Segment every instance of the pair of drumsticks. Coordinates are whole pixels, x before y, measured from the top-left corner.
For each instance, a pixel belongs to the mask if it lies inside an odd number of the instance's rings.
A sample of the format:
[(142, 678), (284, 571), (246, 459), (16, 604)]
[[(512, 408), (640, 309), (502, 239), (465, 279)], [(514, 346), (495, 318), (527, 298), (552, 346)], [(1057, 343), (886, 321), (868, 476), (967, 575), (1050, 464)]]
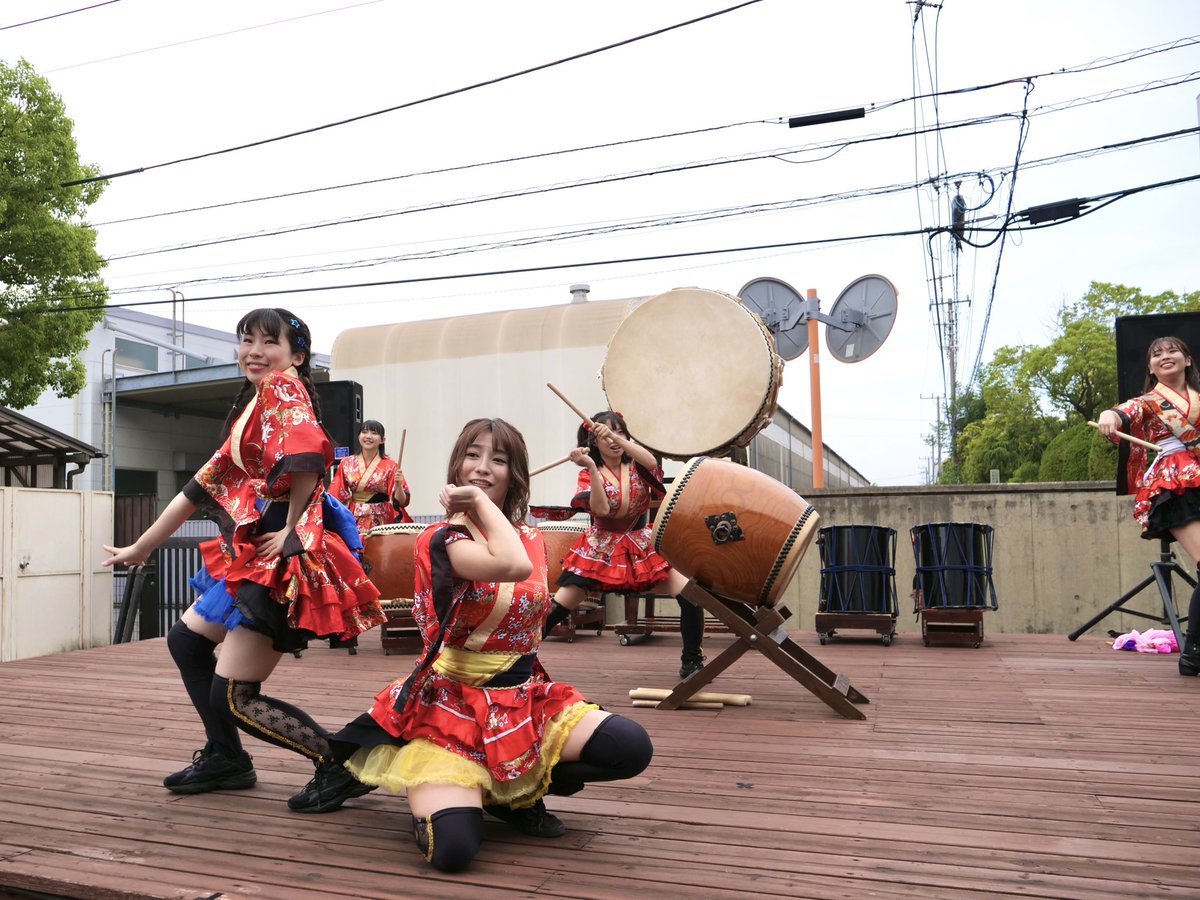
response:
[[(551, 383), (547, 383), (547, 387), (555, 394), (574, 412), (581, 418), (585, 428), (590, 430), (592, 426), (592, 421), (583, 411), (560, 391), (556, 386)], [(538, 468), (530, 472), (530, 477), (546, 471), (564, 463), (570, 460), (570, 454)]]

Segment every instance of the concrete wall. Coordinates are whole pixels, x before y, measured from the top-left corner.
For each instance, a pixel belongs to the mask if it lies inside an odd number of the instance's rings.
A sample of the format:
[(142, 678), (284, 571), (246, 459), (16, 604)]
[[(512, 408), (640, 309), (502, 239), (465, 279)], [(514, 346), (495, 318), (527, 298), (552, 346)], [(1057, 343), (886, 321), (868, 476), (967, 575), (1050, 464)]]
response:
[[(1115, 496), (1113, 482), (902, 488), (870, 488), (813, 491), (807, 497), (821, 516), (820, 527), (857, 524), (886, 526), (897, 530), (895, 570), (900, 612), (898, 631), (920, 631), (911, 596), (916, 566), (910, 529), (922, 523), (955, 522), (990, 524), (994, 528), (993, 579), (999, 610), (985, 613), (985, 632), (1069, 634), (1152, 573), (1150, 564), (1159, 559), (1159, 541), (1144, 541), (1131, 514), (1131, 498)], [(819, 549), (814, 539), (782, 601), (798, 618), (797, 629), (812, 631), (818, 602), (821, 562)], [(1165, 626), (1132, 616), (1111, 614), (1087, 634), (1103, 635), (1110, 629), (1124, 632)], [(1159, 616), (1163, 608), (1157, 589), (1152, 586), (1127, 605)], [(1191, 589), (1176, 578), (1177, 605), (1185, 615)], [(1181, 566), (1193, 575), (1196, 567), (1182, 550)]]

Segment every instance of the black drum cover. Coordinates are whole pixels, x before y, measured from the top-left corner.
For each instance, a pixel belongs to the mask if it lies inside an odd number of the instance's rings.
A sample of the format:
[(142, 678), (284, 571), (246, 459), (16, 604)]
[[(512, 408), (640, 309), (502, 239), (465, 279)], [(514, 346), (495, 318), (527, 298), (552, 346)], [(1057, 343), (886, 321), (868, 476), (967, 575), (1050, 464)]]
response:
[(820, 530), (818, 538), (821, 558), (820, 611), (827, 613), (868, 613), (897, 615), (894, 566), (896, 532), (893, 528), (871, 525), (826, 526)]
[(997, 601), (992, 579), (992, 554), (994, 530), (990, 525), (975, 523), (927, 523), (915, 526), (911, 530), (916, 568), (914, 581), (918, 608), (942, 608), (997, 609)]

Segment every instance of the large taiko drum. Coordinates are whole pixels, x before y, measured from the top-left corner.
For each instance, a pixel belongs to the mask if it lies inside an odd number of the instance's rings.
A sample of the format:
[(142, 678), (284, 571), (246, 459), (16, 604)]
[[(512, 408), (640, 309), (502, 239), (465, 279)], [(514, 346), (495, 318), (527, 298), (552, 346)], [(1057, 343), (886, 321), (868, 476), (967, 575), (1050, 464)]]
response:
[(760, 472), (725, 460), (700, 457), (689, 460), (664, 498), (653, 528), (654, 546), (675, 569), (721, 596), (759, 606), (773, 606), (786, 588), (817, 530), (820, 518), (814, 507), (785, 485)]
[(542, 535), (546, 546), (548, 561), (547, 585), (551, 593), (555, 591), (558, 579), (562, 572), (565, 555), (587, 530), (587, 525), (582, 522), (555, 522), (537, 526)]
[(759, 317), (734, 296), (713, 290), (683, 287), (652, 297), (633, 310), (620, 324), (608, 346), (602, 370), (602, 385), (610, 407), (623, 415), (631, 437), (660, 455), (681, 460), (708, 454), (722, 455), (737, 446), (745, 446), (773, 420), (783, 367), (770, 333)]
[(415, 562), (414, 554), (417, 538), (428, 525), (417, 523), (396, 523), (374, 527), (368, 532), (364, 541), (364, 555), (370, 566), (369, 577), (381, 594), (380, 601), (385, 605), (397, 600), (412, 600), (414, 596)]

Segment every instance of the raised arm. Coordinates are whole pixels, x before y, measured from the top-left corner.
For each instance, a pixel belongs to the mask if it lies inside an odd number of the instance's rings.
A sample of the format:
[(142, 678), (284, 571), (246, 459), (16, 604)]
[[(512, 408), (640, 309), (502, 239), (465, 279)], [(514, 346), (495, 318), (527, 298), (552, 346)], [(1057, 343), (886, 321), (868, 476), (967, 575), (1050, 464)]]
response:
[(532, 575), (533, 565), (515, 528), (481, 489), (473, 485), (462, 486), (446, 485), (439, 494), (439, 500), (449, 513), (467, 513), (473, 516), (487, 536), (487, 543), (463, 540), (448, 545), (447, 550), (454, 573), (460, 578), (473, 581), (518, 582)]

